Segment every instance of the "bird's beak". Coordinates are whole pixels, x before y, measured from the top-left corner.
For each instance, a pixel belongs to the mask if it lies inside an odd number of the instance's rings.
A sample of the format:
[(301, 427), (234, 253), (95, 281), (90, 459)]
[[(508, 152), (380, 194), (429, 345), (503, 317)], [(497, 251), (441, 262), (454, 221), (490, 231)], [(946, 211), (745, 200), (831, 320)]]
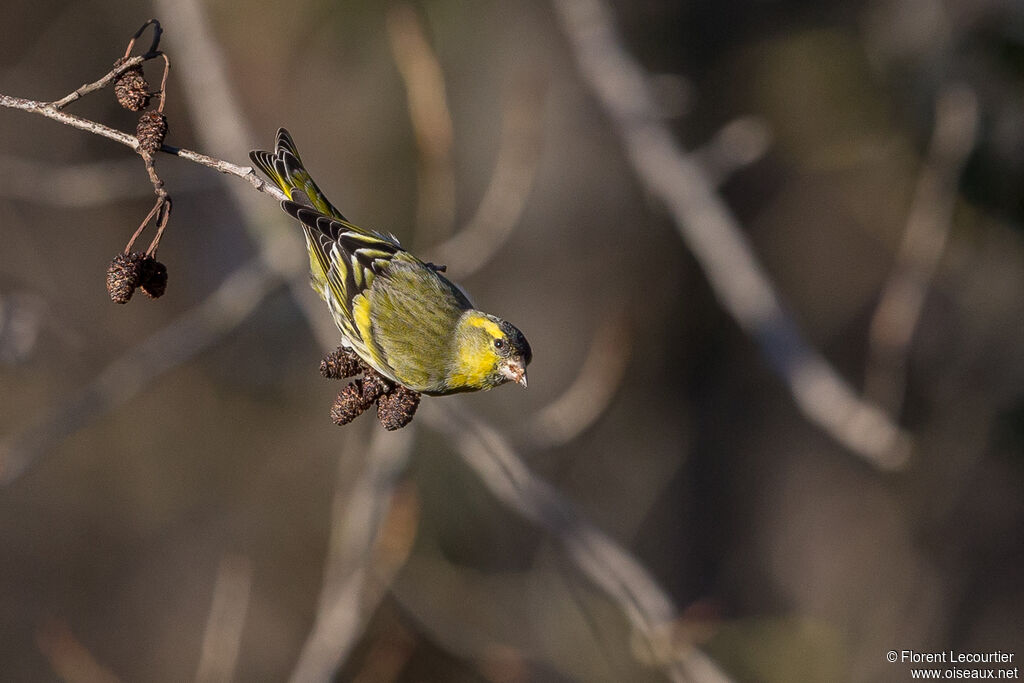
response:
[(503, 376), (510, 380), (518, 383), (525, 388), (528, 386), (527, 379), (526, 368), (522, 361), (518, 359), (514, 359), (503, 364), (501, 370)]

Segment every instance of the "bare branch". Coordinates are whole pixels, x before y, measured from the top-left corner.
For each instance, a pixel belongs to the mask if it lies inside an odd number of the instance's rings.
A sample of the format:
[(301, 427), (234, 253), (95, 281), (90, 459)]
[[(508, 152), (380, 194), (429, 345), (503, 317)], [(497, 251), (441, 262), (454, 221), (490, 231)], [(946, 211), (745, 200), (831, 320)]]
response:
[(659, 119), (649, 91), (647, 74), (622, 47), (607, 5), (601, 0), (553, 0), (583, 75), (618, 129), (633, 167), (650, 192), (665, 202), (679, 233), (701, 265), (721, 304), (760, 345), (762, 351), (785, 382), (804, 415), (849, 449), (881, 469), (901, 468), (910, 456), (911, 438), (876, 405), (863, 401), (825, 359), (806, 342), (753, 253), (737, 221), (697, 162), (685, 153), (671, 133)]
[(919, 176), (902, 243), (872, 319), (869, 332), (870, 348), (865, 381), (865, 395), (887, 408), (895, 418), (901, 413), (904, 398), (909, 345), (920, 318), (928, 288), (948, 240), (957, 193), (957, 182), (967, 158), (974, 146), (978, 125), (978, 106), (974, 91), (961, 83), (942, 88), (936, 101), (934, 130), (926, 159)]
[(213, 169), (223, 174), (230, 175), (244, 179), (257, 190), (270, 195), (280, 201), (287, 199), (283, 192), (276, 186), (260, 178), (251, 167), (238, 165), (184, 148), (178, 148), (164, 144), (160, 151), (176, 156)]
[(158, 109), (158, 112), (163, 112), (166, 104), (166, 90), (170, 67), (168, 55), (162, 53), (161, 56), (165, 63), (159, 92), (160, 102)]
[(52, 108), (59, 110), (86, 95), (104, 88), (108, 86), (122, 74), (143, 63), (148, 58), (141, 56), (135, 56), (127, 59), (97, 81), (82, 86), (66, 96), (49, 104)]
[(0, 94), (0, 106), (16, 109), (41, 115), (69, 126), (114, 140), (135, 150), (139, 147), (136, 138), (130, 135), (96, 122), (61, 111), (52, 104), (41, 102)]
[[(7, 107), (41, 115), (69, 126), (108, 138), (129, 147), (134, 150), (138, 150), (138, 142), (135, 137), (99, 123), (61, 111), (51, 104), (0, 94), (0, 107)], [(271, 195), (280, 200), (287, 199), (281, 190), (259, 178), (251, 167), (238, 165), (186, 149), (174, 147), (164, 144), (160, 151), (182, 158), (227, 174), (247, 180), (257, 190)]]
[(243, 630), (251, 592), (252, 572), (251, 562), (243, 556), (225, 555), (218, 566), (211, 604), (203, 639), (200, 659), (195, 680), (199, 683), (230, 682), (234, 677)]
[(126, 47), (124, 57), (126, 60), (131, 53), (137, 40), (145, 31), (149, 26), (153, 26), (153, 35), (151, 44), (145, 56), (151, 56), (157, 51), (162, 33), (162, 28), (160, 22), (155, 19), (149, 19), (135, 32)]

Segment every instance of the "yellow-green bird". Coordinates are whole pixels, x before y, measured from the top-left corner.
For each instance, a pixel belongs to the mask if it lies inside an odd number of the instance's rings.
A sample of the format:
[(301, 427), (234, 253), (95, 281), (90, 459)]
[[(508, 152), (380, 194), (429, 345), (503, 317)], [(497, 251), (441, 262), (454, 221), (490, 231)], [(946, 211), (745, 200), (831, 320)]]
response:
[(350, 223), (324, 196), (303, 166), (291, 135), (283, 127), (278, 132), (275, 152), (252, 151), (249, 158), (290, 197), (281, 207), (302, 224), (310, 260), (311, 286), (325, 300), (346, 345), (381, 375), (414, 391), (436, 395), (487, 389), (512, 381), (527, 386), (526, 368), (532, 358), (531, 348), (523, 334), (509, 322), (475, 309), (463, 291), (438, 272), (438, 268), (422, 261), (404, 249), (393, 235), (367, 230)]

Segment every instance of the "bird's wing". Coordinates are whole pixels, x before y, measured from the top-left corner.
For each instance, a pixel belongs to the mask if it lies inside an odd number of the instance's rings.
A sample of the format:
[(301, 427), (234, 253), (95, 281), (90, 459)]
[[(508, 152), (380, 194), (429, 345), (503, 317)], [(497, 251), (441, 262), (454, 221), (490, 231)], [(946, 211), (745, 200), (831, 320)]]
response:
[(312, 286), (327, 303), (339, 328), (358, 353), (380, 371), (389, 376), (386, 355), (373, 335), (368, 291), (377, 277), (387, 270), (393, 260), (426, 267), (402, 248), (396, 238), (360, 228), (344, 220), (335, 218), (294, 201), (284, 201), (281, 207), (303, 225), (310, 259)]

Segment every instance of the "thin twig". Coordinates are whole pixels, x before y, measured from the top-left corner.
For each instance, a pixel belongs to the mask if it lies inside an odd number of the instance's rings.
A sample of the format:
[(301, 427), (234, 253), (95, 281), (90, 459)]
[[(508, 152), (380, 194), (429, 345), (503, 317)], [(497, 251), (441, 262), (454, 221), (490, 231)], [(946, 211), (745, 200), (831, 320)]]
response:
[(157, 231), (146, 251), (147, 256), (155, 256), (167, 224), (169, 220), (172, 208), (172, 201), (170, 197), (165, 197), (162, 203), (157, 222)]
[(159, 151), (176, 156), (213, 169), (223, 174), (230, 175), (244, 179), (258, 191), (268, 194), (281, 201), (287, 199), (283, 191), (275, 185), (264, 180), (251, 167), (238, 165), (184, 148), (179, 148), (164, 144)]
[[(172, 200), (166, 189), (163, 181), (156, 171), (154, 158), (149, 152), (142, 152), (142, 156), (147, 173), (157, 197), (156, 208), (158, 213), (156, 234), (146, 252), (150, 256), (155, 254), (169, 219), (172, 208)], [(134, 236), (126, 249), (126, 253), (130, 251), (130, 247), (146, 224), (152, 216), (152, 211)]]
[(163, 181), (156, 171), (153, 157), (147, 154), (143, 154), (144, 164), (149, 178), (156, 194), (158, 198), (165, 200), (169, 198)]
[(98, 80), (84, 85), (60, 99), (48, 104), (53, 108), (57, 110), (61, 110), (69, 104), (77, 100), (86, 95), (104, 88), (118, 78), (121, 74), (143, 63), (148, 58), (143, 56), (135, 56), (127, 59)]
[(165, 53), (160, 53), (165, 62), (165, 66), (163, 72), (159, 94), (160, 98), (160, 103), (157, 111), (161, 113), (163, 112), (166, 104), (166, 90), (170, 67), (169, 58)]
[(387, 25), (393, 57), (406, 88), (409, 113), (419, 152), (417, 220), (416, 234), (427, 242), (443, 238), (450, 231), (455, 215), (455, 180), (452, 153), (453, 130), (444, 84), (444, 75), (437, 57), (428, 40), (416, 9), (409, 4), (400, 4), (391, 8), (387, 16)]
[(656, 114), (645, 71), (622, 46), (607, 4), (601, 0), (552, 0), (573, 49), (580, 70), (619, 131), (635, 172), (651, 193), (665, 202), (679, 233), (700, 264), (720, 302), (744, 330), (754, 338), (777, 373), (782, 377), (803, 415), (851, 451), (883, 470), (904, 467), (909, 457), (912, 439), (876, 405), (862, 400), (820, 353), (810, 346), (787, 311), (744, 236), (737, 219), (718, 194), (698, 163), (684, 152), (676, 139)]
[(163, 203), (161, 199), (158, 199), (148, 214), (144, 218), (125, 246), (124, 253), (126, 254), (130, 253), (135, 242), (150, 222), (160, 210)]
[(134, 34), (127, 45), (123, 58), (127, 58), (131, 53), (137, 40), (150, 25), (154, 26), (153, 37), (149, 48), (145, 56), (148, 57), (154, 56), (158, 49), (160, 40), (162, 33), (162, 28), (158, 19), (150, 19), (145, 22)]
[(222, 558), (217, 572), (210, 609), (204, 633), (200, 658), (195, 679), (199, 683), (229, 683), (234, 677), (252, 587), (252, 566), (245, 556), (227, 555)]
[[(7, 95), (0, 94), (0, 107), (6, 107), (41, 115), (66, 125), (116, 141), (134, 150), (138, 150), (138, 141), (134, 136), (93, 121), (61, 111), (51, 104)], [(251, 167), (238, 165), (190, 150), (164, 144), (159, 151), (176, 156), (213, 169), (222, 173), (235, 176), (246, 180), (257, 190), (271, 195), (280, 200), (286, 199), (284, 193), (277, 187), (259, 178)]]
[[(729, 680), (706, 656), (694, 647), (676, 648), (674, 634), (677, 610), (670, 597), (636, 559), (590, 522), (554, 487), (534, 475), (501, 434), (480, 420), (439, 401), (429, 401), (420, 410), (421, 420), (450, 439), (467, 465), (472, 468), (495, 497), (510, 509), (541, 527), (560, 543), (564, 552), (583, 573), (618, 605), (635, 629), (636, 635), (647, 645), (649, 660), (659, 662), (672, 681), (694, 680), (707, 683)], [(697, 669), (702, 671), (696, 677), (693, 672)]]
[(69, 126), (114, 140), (135, 150), (139, 146), (136, 138), (128, 134), (93, 121), (61, 111), (53, 104), (0, 94), (0, 106), (29, 112), (41, 115)]
[(909, 345), (921, 315), (928, 288), (945, 248), (952, 225), (952, 217), (957, 195), (957, 182), (974, 144), (978, 126), (977, 97), (967, 85), (955, 84), (942, 89), (936, 100), (934, 129), (926, 159), (921, 170), (902, 242), (869, 327), (870, 348), (865, 381), (865, 395), (887, 408), (894, 418), (900, 415), (904, 401)]

